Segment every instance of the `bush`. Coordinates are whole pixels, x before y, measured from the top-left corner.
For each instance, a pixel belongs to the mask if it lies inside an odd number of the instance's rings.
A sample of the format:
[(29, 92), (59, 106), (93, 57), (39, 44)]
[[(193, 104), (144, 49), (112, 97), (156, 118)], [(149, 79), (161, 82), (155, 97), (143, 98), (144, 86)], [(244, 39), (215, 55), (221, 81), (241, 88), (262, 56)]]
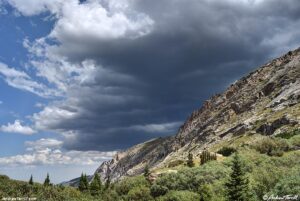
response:
[(299, 167), (292, 171), (287, 175), (288, 176), (282, 178), (275, 186), (273, 192), (273, 194), (281, 196), (284, 195), (298, 195), (300, 191), (300, 169)]
[(127, 195), (131, 189), (132, 189), (136, 187), (143, 186), (148, 186), (150, 185), (148, 181), (142, 176), (139, 176), (135, 177), (127, 178), (119, 182), (115, 185), (115, 189), (118, 194), (121, 195)]
[(223, 180), (228, 174), (229, 168), (227, 167), (223, 164), (216, 161), (211, 161), (213, 162), (207, 163), (199, 167), (189, 168), (186, 167), (175, 173), (164, 174), (156, 180), (156, 184), (158, 185), (167, 187), (170, 190), (187, 190), (197, 192), (200, 186), (204, 184), (212, 184), (212, 183), (217, 181), (218, 180)]
[(300, 145), (300, 135), (295, 135), (297, 136), (294, 136), (288, 140), (292, 147), (292, 149), (296, 150), (299, 149)]
[[(118, 195), (118, 194), (115, 190), (109, 189), (107, 190), (106, 190), (102, 196), (102, 199), (100, 200), (107, 201), (117, 201), (122, 200)], [(94, 197), (93, 199), (90, 199), (89, 201), (93, 200), (94, 201)]]
[(222, 147), (221, 149), (217, 151), (217, 153), (227, 157), (228, 156), (229, 156), (235, 152), (236, 152), (236, 149), (232, 147)]
[(205, 185), (207, 184), (200, 186), (199, 190), (200, 196), (200, 201), (211, 201), (212, 199), (212, 193), (213, 195), (212, 189), (210, 185)]
[(167, 187), (155, 184), (153, 186), (152, 184), (150, 191), (151, 191), (151, 195), (154, 197), (158, 197), (164, 195), (168, 192), (168, 188)]
[(200, 196), (196, 193), (188, 191), (170, 191), (165, 195), (159, 198), (158, 201), (195, 201), (200, 200)]
[(254, 147), (255, 149), (262, 154), (266, 154), (270, 156), (282, 156), (285, 151), (289, 151), (290, 149), (290, 147), (287, 141), (283, 139), (269, 137), (267, 138), (266, 138), (261, 141), (257, 142), (256, 146), (255, 144)]
[(139, 186), (132, 188), (128, 193), (127, 198), (128, 200), (133, 201), (149, 201), (153, 200), (150, 194), (150, 190), (149, 187), (143, 186)]
[(285, 139), (289, 139), (294, 136), (297, 135), (299, 135), (300, 133), (300, 129), (295, 129), (294, 131), (290, 132), (284, 132), (276, 135), (276, 137), (284, 138)]
[[(292, 170), (299, 165), (300, 152), (296, 151), (292, 151), (285, 154), (281, 157), (270, 157), (264, 154), (260, 154), (253, 150), (247, 149), (249, 150), (243, 150), (243, 160), (246, 159), (246, 166), (249, 172), (250, 172), (249, 177), (251, 189), (253, 189), (255, 194), (256, 200), (261, 200), (264, 195), (272, 192), (279, 181), (288, 176), (291, 171)], [(271, 193), (274, 194), (276, 193)]]

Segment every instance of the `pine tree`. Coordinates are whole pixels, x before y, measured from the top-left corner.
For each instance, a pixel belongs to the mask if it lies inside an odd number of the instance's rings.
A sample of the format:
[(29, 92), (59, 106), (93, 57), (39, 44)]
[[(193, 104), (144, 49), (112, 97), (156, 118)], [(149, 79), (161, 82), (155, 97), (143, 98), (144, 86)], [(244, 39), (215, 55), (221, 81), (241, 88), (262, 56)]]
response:
[(78, 188), (81, 192), (86, 191), (89, 189), (89, 185), (87, 177), (87, 175), (82, 173), (80, 179)]
[(148, 178), (150, 174), (149, 166), (148, 163), (145, 167), (144, 172), (144, 177)]
[(102, 189), (102, 184), (98, 174), (96, 173), (93, 179), (93, 180), (90, 185), (90, 191), (93, 196), (98, 195), (101, 193)]
[(33, 176), (31, 175), (29, 182), (30, 186), (31, 185), (35, 184), (33, 182)]
[(82, 172), (79, 182), (79, 184), (78, 188), (81, 192), (85, 190), (84, 180), (83, 177), (84, 177)]
[(189, 152), (188, 157), (187, 163), (188, 167), (194, 167), (193, 155), (194, 154), (190, 153)]
[(217, 160), (217, 155), (215, 153), (211, 153), (206, 150), (204, 150), (200, 155), (200, 163), (201, 165), (205, 164), (205, 163), (210, 161), (213, 160)]
[(87, 191), (89, 188), (89, 182), (86, 174), (84, 174), (83, 180)]
[(44, 182), (44, 186), (50, 186), (50, 181), (49, 174), (48, 172), (46, 178)]
[(233, 158), (231, 169), (232, 169), (232, 172), (228, 181), (225, 185), (227, 191), (227, 195), (228, 201), (248, 201), (249, 199), (249, 186), (248, 188), (249, 183), (248, 179), (244, 170), (243, 164), (238, 154), (236, 153)]

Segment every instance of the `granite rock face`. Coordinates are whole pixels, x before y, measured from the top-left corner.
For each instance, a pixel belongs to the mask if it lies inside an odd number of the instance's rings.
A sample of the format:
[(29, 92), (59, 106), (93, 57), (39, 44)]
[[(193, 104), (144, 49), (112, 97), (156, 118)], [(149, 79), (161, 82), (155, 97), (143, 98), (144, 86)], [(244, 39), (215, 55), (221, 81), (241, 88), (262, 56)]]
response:
[(282, 129), (285, 130), (299, 128), (300, 116), (300, 48), (286, 54), (262, 66), (229, 86), (225, 92), (214, 96), (205, 102), (201, 108), (193, 112), (183, 125), (179, 129), (178, 133), (174, 136), (165, 138), (160, 138), (136, 145), (124, 151), (117, 153), (112, 160), (104, 162), (96, 171), (101, 177), (104, 180), (108, 178), (112, 180), (117, 180), (125, 176), (131, 176), (141, 174), (145, 166), (149, 165), (151, 169), (167, 167), (169, 163), (175, 160), (184, 160), (189, 152), (197, 154), (202, 150), (222, 141), (227, 140), (235, 136), (257, 133), (264, 135), (274, 135)]

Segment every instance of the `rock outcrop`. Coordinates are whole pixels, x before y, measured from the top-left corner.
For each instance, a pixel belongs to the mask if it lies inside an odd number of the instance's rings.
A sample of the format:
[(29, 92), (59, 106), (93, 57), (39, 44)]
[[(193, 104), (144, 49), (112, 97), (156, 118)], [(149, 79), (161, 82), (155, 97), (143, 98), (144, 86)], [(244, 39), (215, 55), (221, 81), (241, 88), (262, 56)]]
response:
[(166, 167), (174, 160), (184, 160), (188, 152), (196, 154), (200, 151), (222, 141), (227, 140), (235, 136), (246, 135), (257, 133), (265, 135), (273, 135), (280, 129), (284, 128), (285, 130), (292, 129), (299, 127), (300, 117), (300, 48), (286, 54), (264, 65), (253, 72), (234, 83), (223, 93), (214, 96), (203, 104), (201, 108), (193, 112), (184, 124), (180, 127), (178, 132), (175, 136), (155, 139), (135, 146), (125, 151), (119, 152), (112, 160), (105, 162), (97, 169), (96, 173), (100, 174), (103, 180), (109, 178), (113, 180), (119, 179), (125, 176), (137, 175), (142, 173), (146, 164), (150, 166), (152, 169)]
[(294, 126), (298, 124), (298, 122), (297, 121), (288, 119), (286, 116), (284, 116), (270, 123), (267, 123), (260, 126), (256, 131), (258, 133), (260, 133), (264, 135), (271, 135), (279, 128), (283, 126), (288, 125)]

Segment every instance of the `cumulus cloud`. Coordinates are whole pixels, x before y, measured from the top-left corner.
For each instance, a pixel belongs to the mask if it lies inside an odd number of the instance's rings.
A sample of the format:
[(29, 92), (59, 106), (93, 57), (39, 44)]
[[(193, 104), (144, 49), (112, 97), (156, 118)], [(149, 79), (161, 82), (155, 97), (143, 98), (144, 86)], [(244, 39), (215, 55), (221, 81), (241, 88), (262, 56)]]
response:
[(56, 139), (47, 138), (47, 139), (43, 138), (36, 141), (28, 141), (24, 143), (27, 148), (27, 153), (20, 155), (5, 157), (0, 157), (0, 166), (17, 166), (21, 165), (26, 166), (56, 165), (94, 165), (98, 164), (103, 161), (111, 158), (116, 152), (110, 152), (88, 151), (85, 152), (81, 151), (65, 151), (61, 149), (63, 142)]
[(28, 151), (37, 151), (49, 148), (60, 148), (62, 146), (63, 142), (56, 139), (46, 138), (48, 139), (43, 138), (36, 141), (27, 141), (25, 142), (25, 146), (26, 146)]
[(49, 149), (45, 149), (32, 153), (26, 154), (7, 157), (0, 157), (0, 166), (16, 166), (23, 165), (28, 166), (51, 165), (91, 165), (100, 164), (102, 161), (110, 159), (116, 152), (105, 152), (89, 151), (85, 152), (79, 151), (73, 151), (63, 152), (58, 149), (53, 150)]
[(37, 132), (30, 127), (28, 126), (23, 126), (20, 121), (21, 120), (15, 120), (15, 122), (13, 124), (9, 123), (7, 125), (3, 125), (0, 127), (0, 131), (8, 133), (17, 133), (27, 135), (31, 135)]
[[(44, 78), (50, 86), (55, 86), (56, 93), (63, 94), (62, 99), (51, 101), (31, 117), (35, 128), (60, 133), (65, 137), (63, 147), (67, 149), (88, 150), (114, 150), (127, 147), (136, 143), (152, 138), (176, 133), (177, 127), (192, 111), (200, 106), (202, 101), (215, 93), (223, 90), (226, 86), (247, 73), (258, 65), (288, 50), (295, 48), (299, 45), (300, 3), (296, 0), (281, 1), (277, 0), (240, 0), (191, 0), (187, 2), (178, 0), (161, 0), (158, 4), (152, 1), (126, 0), (87, 0), (82, 3), (78, 1), (46, 0), (36, 1), (6, 0), (23, 15), (28, 16), (49, 12), (55, 21), (54, 26), (49, 35), (31, 41), (24, 39), (24, 47), (30, 52), (29, 65), (38, 77)], [(30, 81), (23, 71), (11, 71), (3, 77), (8, 80), (17, 76)]]
[(21, 0), (8, 0), (8, 2), (24, 15), (30, 16), (39, 14), (48, 11), (57, 17), (57, 22), (49, 37), (54, 38), (60, 41), (66, 40), (79, 39), (83, 36), (92, 38), (93, 39), (107, 39), (123, 37), (130, 37), (134, 38), (147, 34), (151, 29), (153, 22), (149, 17), (142, 13), (138, 13), (133, 10), (129, 10), (128, 1), (124, 0), (113, 0), (107, 1), (89, 0), (81, 4), (78, 0), (71, 0), (67, 1), (59, 0), (43, 0), (39, 1), (31, 0), (25, 2)]
[(19, 12), (26, 16), (35, 15), (49, 10), (53, 11), (59, 8), (59, 5), (64, 1), (60, 0), (38, 0), (40, 1), (33, 0), (29, 0), (25, 2), (21, 0), (8, 0), (8, 1), (12, 6), (16, 7)]

